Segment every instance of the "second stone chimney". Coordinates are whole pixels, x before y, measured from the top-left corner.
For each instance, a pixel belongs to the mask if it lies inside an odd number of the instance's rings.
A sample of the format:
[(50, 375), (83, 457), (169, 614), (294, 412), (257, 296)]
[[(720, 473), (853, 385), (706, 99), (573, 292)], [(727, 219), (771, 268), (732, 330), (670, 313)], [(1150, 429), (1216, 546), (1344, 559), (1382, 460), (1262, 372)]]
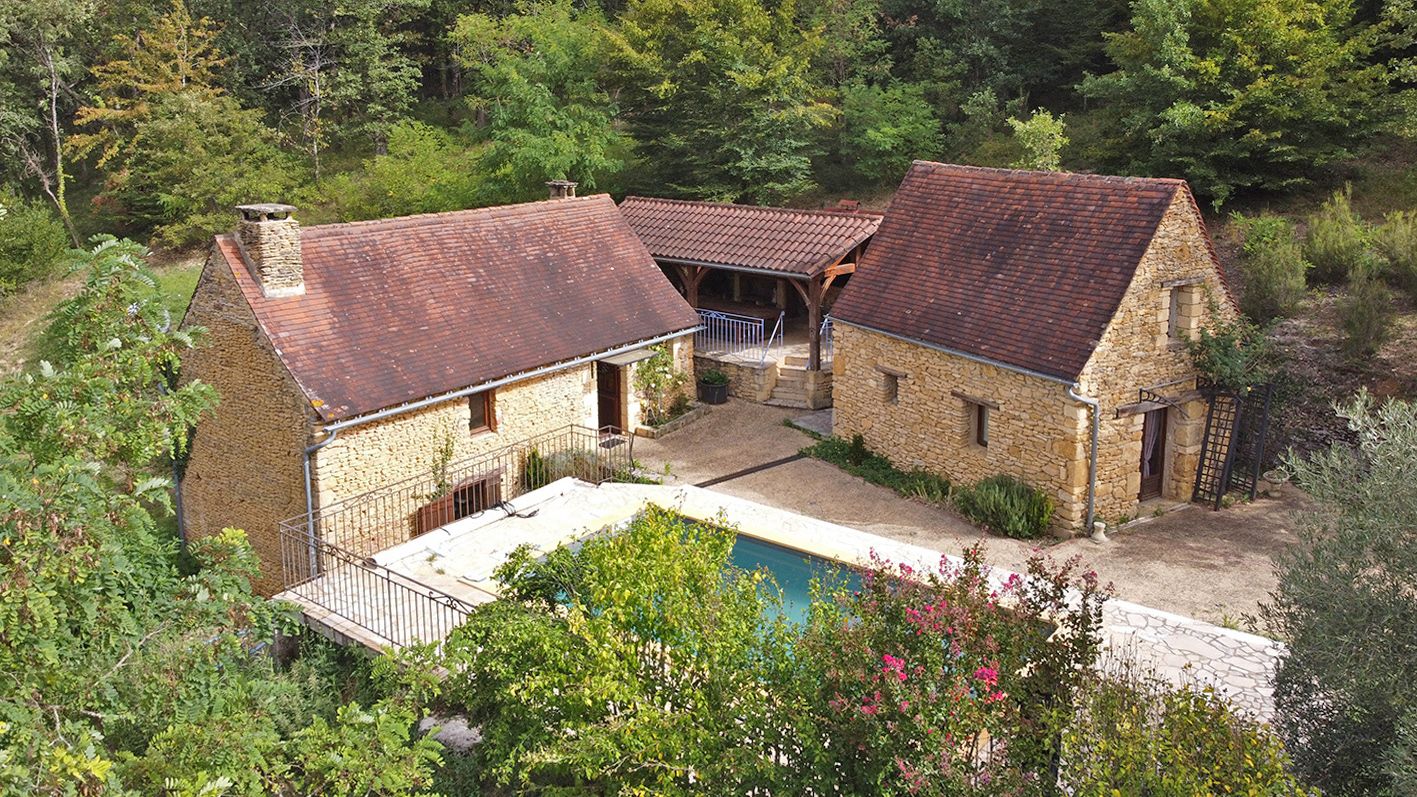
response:
[(304, 289), (299, 223), (292, 217), (296, 207), (282, 204), (262, 203), (237, 206), (237, 210), (241, 215), (235, 237), (249, 271), (260, 286), (265, 297), (274, 298), (303, 295)]
[(577, 182), (568, 180), (552, 180), (546, 182), (549, 192), (549, 199), (575, 198), (576, 194), (576, 190)]

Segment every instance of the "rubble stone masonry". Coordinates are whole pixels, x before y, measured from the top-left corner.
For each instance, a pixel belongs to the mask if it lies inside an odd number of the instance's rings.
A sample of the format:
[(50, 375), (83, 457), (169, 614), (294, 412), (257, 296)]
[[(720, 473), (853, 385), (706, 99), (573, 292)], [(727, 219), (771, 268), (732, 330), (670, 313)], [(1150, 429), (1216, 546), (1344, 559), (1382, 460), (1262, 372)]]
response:
[(209, 259), (199, 279), (186, 323), (207, 328), (207, 341), (184, 360), (182, 379), (198, 379), (216, 387), (221, 399), (213, 414), (200, 419), (182, 481), (185, 527), (189, 538), (197, 539), (230, 527), (244, 529), (261, 560), (261, 572), (253, 586), (267, 595), (280, 589), (280, 551), (277, 523), (305, 511), (302, 455), (314, 414), (258, 326), (224, 259), (219, 253)]

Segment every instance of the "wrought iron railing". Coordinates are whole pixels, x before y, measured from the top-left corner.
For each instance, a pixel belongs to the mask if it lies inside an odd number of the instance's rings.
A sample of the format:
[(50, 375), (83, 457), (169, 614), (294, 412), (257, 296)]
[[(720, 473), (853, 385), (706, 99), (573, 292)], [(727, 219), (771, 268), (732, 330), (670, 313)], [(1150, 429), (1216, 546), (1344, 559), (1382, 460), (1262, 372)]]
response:
[(696, 353), (737, 354), (763, 347), (765, 327), (765, 319), (699, 308), (700, 328), (695, 334), (694, 345)]
[[(370, 555), (463, 517), (476, 514), (557, 479), (570, 475), (595, 484), (621, 477), (633, 469), (633, 436), (600, 429), (569, 426), (509, 445), (489, 454), (453, 463), (443, 472), (417, 475), (320, 508), (309, 515), (300, 515), (281, 522), (280, 526), (357, 555)], [(300, 580), (286, 577), (287, 586)]]
[(421, 642), (439, 642), (464, 621), (472, 610), (472, 605), (415, 579), (333, 545), (317, 540), (312, 542), (303, 530), (282, 525), (280, 533), (283, 560), (287, 575), (303, 576), (299, 582), (286, 588), (285, 596), (297, 598), (304, 605), (308, 616), (316, 606), (338, 619), (311, 617), (349, 635), (352, 625), (361, 630), (360, 641), (373, 646), (401, 648)]
[(763, 346), (759, 361), (760, 368), (767, 361), (773, 349), (781, 349), (784, 345), (785, 327), (784, 323), (785, 319), (785, 312), (780, 312), (774, 328), (769, 334)]

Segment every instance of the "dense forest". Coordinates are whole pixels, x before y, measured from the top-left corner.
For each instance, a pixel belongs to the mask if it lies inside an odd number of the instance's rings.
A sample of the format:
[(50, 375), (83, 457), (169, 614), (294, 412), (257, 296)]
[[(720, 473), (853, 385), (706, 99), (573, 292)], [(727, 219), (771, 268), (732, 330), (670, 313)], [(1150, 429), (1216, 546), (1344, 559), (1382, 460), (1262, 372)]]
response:
[(34, 260), (97, 231), (121, 233), (168, 247), (186, 247), (229, 225), (230, 206), (242, 201), (281, 200), (302, 206), (309, 221), (348, 220), (534, 199), (548, 178), (578, 180), (586, 189), (737, 201), (811, 204), (831, 195), (872, 196), (896, 182), (912, 158), (1185, 177), (1216, 208), (1238, 196), (1289, 191), (1312, 181), (1335, 180), (1365, 149), (1413, 132), (1414, 9), (1406, 0), (1135, 0), (934, 0), (636, 0), (604, 3), (413, 0), (173, 1), (5, 0), (0, 5), (0, 176), (7, 215), (25, 217), (25, 232), (7, 229), (6, 260)]

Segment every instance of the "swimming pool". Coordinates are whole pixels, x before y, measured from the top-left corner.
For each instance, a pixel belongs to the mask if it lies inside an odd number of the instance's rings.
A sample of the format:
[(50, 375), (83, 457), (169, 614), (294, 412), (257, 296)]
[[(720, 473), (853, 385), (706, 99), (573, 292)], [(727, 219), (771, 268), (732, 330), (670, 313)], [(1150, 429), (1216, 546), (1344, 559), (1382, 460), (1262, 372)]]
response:
[(812, 579), (839, 573), (844, 586), (851, 589), (859, 588), (859, 574), (839, 563), (800, 551), (773, 544), (744, 534), (737, 534), (730, 556), (730, 564), (746, 570), (763, 569), (772, 574), (782, 592), (782, 613), (788, 620), (799, 625), (806, 622), (811, 599)]

